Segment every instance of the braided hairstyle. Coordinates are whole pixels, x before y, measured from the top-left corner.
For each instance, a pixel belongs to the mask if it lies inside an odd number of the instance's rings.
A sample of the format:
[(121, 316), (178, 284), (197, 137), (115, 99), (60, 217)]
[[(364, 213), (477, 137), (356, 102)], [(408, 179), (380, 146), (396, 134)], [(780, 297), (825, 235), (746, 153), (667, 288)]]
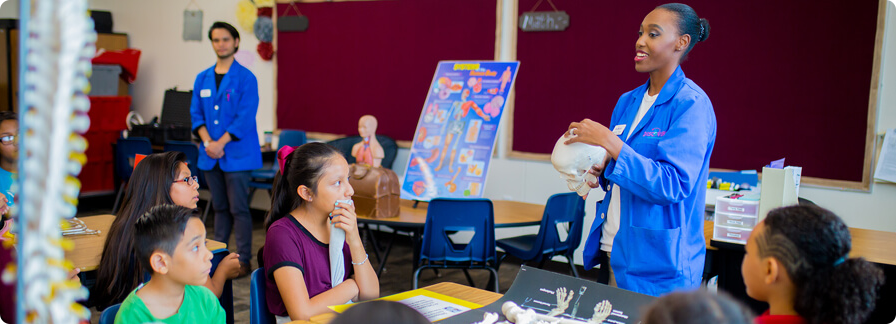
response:
[(832, 212), (817, 206), (791, 206), (773, 209), (764, 220), (765, 230), (757, 235), (756, 241), (760, 258), (773, 257), (781, 263), (796, 288), (794, 310), (811, 324), (830, 323), (863, 323), (874, 309), (878, 292), (883, 283), (883, 271), (863, 258), (848, 258), (851, 247), (851, 238), (849, 230), (845, 223)]
[(691, 40), (687, 48), (684, 52), (681, 59), (682, 61), (686, 59), (688, 54), (698, 42), (703, 42), (709, 37), (710, 31), (710, 26), (708, 22), (705, 18), (699, 18), (693, 8), (685, 4), (679, 3), (668, 3), (655, 8), (667, 10), (673, 13), (678, 17), (677, 21), (677, 25), (680, 35), (690, 35)]

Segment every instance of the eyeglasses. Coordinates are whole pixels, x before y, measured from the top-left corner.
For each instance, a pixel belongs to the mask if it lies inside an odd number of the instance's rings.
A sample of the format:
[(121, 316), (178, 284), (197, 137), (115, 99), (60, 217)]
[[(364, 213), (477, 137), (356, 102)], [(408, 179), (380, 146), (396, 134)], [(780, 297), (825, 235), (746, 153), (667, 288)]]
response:
[(175, 182), (184, 182), (191, 186), (198, 182), (198, 177), (196, 176), (191, 176), (181, 179), (175, 180)]
[(14, 143), (15, 143), (17, 135), (10, 135), (6, 136), (0, 137), (0, 143), (2, 143), (4, 145), (10, 145)]

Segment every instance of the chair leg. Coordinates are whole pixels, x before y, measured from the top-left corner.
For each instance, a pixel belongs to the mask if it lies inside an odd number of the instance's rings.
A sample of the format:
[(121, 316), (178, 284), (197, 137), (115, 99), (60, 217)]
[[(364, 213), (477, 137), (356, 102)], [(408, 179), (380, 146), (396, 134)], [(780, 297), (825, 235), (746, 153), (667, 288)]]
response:
[(119, 191), (113, 204), (112, 213), (112, 214), (116, 214), (118, 210), (119, 206), (119, 204), (124, 193), (125, 188), (126, 186), (126, 182), (122, 182), (119, 188)]
[(475, 284), (467, 269), (462, 269), (466, 278), (468, 281), (470, 285), (470, 286), (475, 288)]
[(547, 260), (551, 258), (547, 256), (542, 256), (542, 258), (538, 266), (539, 269), (543, 269), (544, 266)]
[(491, 272), (490, 279), (491, 277), (495, 278), (493, 280), (494, 284), (493, 285), (494, 289), (493, 291), (497, 293), (499, 293), (499, 282), (498, 273), (496, 269), (490, 267), (486, 268)]
[(204, 224), (206, 223), (208, 214), (212, 206), (212, 201), (211, 203), (212, 198), (210, 197), (207, 201), (207, 203), (205, 207), (204, 208), (202, 216), (202, 220)]
[(573, 258), (572, 258), (568, 255), (564, 255), (566, 258), (571, 271), (574, 277), (579, 278), (579, 275), (575, 265), (573, 262)]
[(420, 266), (414, 271), (413, 280), (413, 289), (418, 289), (418, 283), (420, 272), (427, 266)]
[(247, 203), (250, 207), (251, 210), (251, 204), (256, 188), (252, 187), (250, 187), (248, 195), (248, 201)]

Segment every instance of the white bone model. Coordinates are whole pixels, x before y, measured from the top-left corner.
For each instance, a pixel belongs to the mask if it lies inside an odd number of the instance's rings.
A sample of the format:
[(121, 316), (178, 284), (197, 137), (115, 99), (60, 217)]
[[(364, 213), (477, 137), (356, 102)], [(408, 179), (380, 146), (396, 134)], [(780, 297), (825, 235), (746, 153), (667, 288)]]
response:
[(69, 279), (70, 262), (66, 260), (63, 248), (72, 244), (61, 235), (60, 221), (75, 216), (81, 182), (76, 178), (86, 160), (87, 141), (80, 135), (86, 132), (90, 124), (88, 113), (90, 102), (86, 94), (89, 90), (88, 76), (92, 70), (90, 60), (96, 55), (94, 22), (88, 17), (88, 0), (42, 0), (32, 2), (34, 6), (30, 16), (23, 14), (23, 27), (31, 29), (26, 34), (26, 53), (21, 64), (25, 66), (23, 89), (21, 130), (23, 151), (19, 179), (21, 185), (14, 212), (19, 227), (18, 274), (19, 288), (17, 296), (22, 308), (18, 318), (19, 323), (75, 324), (90, 319), (90, 310), (74, 301), (87, 299), (88, 291), (79, 282)]
[[(586, 322), (573, 319), (555, 317), (537, 313), (532, 309), (524, 309), (520, 307), (515, 303), (511, 301), (505, 302), (502, 306), (502, 311), (507, 319), (504, 323), (527, 324), (601, 324), (608, 316), (612, 310), (612, 306), (607, 299), (596, 305), (594, 309), (594, 314), (592, 318)], [(484, 313), (484, 320), (475, 324), (494, 324), (498, 319), (498, 315), (494, 313)]]
[(554, 147), (551, 157), (552, 163), (556, 170), (562, 174), (561, 178), (567, 181), (568, 188), (572, 191), (576, 191), (581, 197), (586, 197), (591, 188), (586, 182), (596, 182), (597, 180), (595, 176), (587, 172), (594, 164), (603, 164), (607, 156), (606, 150), (599, 146), (594, 146), (582, 143), (577, 143), (565, 144), (565, 141), (576, 136), (573, 131), (571, 135), (565, 134), (558, 139)]

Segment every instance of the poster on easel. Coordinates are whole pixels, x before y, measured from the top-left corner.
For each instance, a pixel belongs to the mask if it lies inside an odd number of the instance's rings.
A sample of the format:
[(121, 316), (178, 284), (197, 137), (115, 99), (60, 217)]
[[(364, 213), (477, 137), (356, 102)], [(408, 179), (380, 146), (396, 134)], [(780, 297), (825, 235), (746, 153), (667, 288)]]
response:
[(508, 95), (517, 74), (519, 62), (471, 61), (439, 61), (420, 116), (411, 147), (405, 176), (401, 188), (401, 199), (428, 201), (434, 198), (478, 198), (482, 196), (498, 130)]

